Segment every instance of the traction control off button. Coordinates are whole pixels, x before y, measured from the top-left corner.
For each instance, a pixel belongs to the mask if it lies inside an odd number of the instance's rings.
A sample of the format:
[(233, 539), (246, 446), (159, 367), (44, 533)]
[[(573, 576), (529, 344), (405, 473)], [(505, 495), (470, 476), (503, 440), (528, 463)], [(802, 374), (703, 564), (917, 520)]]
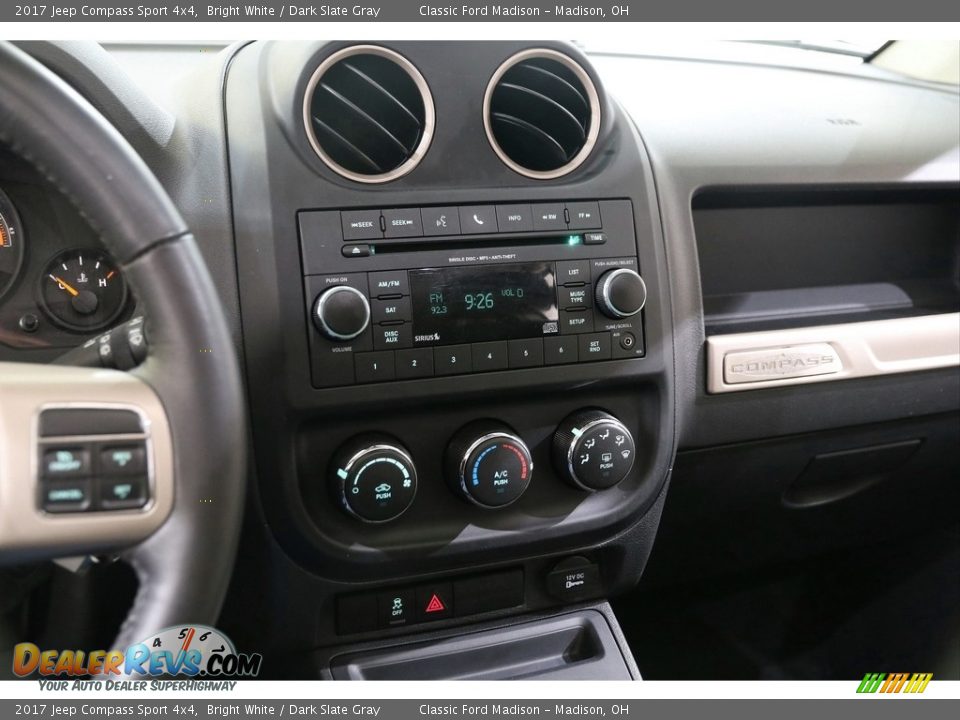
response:
[(572, 602), (602, 595), (599, 567), (589, 559), (581, 556), (574, 556), (561, 561), (547, 574), (546, 583), (549, 594), (564, 602)]

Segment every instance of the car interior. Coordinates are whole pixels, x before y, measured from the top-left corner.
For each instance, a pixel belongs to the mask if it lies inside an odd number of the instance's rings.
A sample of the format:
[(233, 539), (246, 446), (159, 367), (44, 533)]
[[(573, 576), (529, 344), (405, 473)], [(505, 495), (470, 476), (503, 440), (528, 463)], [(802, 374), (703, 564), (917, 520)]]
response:
[(67, 41), (0, 42), (0, 672), (7, 679), (16, 642), (52, 648), (123, 648), (183, 623), (216, 627), (242, 651), (262, 654), (261, 679), (326, 680), (561, 679), (626, 680), (857, 680), (872, 671), (932, 672), (935, 679), (960, 679), (960, 102), (958, 46), (890, 41), (868, 48), (736, 42), (599, 44), (552, 41), (247, 41), (228, 44), (159, 41), (122, 44)]

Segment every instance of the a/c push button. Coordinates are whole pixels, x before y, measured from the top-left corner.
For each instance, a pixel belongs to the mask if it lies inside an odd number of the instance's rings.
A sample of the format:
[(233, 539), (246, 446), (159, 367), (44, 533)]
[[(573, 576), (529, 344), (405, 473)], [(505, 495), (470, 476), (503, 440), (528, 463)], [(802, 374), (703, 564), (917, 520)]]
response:
[(462, 428), (450, 442), (445, 457), (445, 473), (452, 489), (468, 501), (481, 507), (491, 509), (507, 506), (519, 499), (528, 486), (532, 475), (533, 465), (531, 454), (525, 443), (507, 426), (491, 421), (479, 421)]

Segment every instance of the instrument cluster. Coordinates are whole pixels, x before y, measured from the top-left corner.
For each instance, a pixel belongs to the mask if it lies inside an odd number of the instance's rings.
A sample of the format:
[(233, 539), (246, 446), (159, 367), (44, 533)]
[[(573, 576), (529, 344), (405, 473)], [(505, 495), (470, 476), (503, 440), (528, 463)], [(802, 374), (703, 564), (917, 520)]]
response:
[(50, 360), (128, 317), (133, 312), (133, 302), (121, 269), (106, 251), (97, 235), (69, 202), (40, 178), (32, 167), (15, 157), (0, 151), (0, 359), (21, 360), (23, 351), (37, 351), (39, 360)]

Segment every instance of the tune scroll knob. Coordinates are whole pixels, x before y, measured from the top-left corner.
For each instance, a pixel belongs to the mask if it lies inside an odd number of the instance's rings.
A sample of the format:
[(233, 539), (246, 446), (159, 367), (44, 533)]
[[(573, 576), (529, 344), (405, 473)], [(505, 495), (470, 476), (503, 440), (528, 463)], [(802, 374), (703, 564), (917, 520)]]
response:
[(334, 494), (346, 512), (358, 520), (369, 523), (382, 523), (395, 519), (408, 509), (413, 501), (417, 488), (417, 473), (411, 456), (398, 442), (386, 436), (369, 435), (356, 438), (339, 448), (332, 459), (331, 472)]
[(554, 435), (552, 447), (555, 467), (562, 477), (575, 486), (589, 493), (610, 488), (622, 481), (630, 472), (634, 464), (636, 449), (633, 437), (625, 425), (614, 416), (599, 410), (580, 410), (567, 417), (559, 426)]
[(533, 460), (528, 447), (513, 430), (503, 424), (492, 421), (478, 421), (465, 426), (452, 438), (445, 454), (444, 472), (453, 491), (472, 504), (488, 509), (494, 509), (507, 506), (519, 499), (529, 485), (533, 470)]
[(312, 310), (312, 317), (315, 327), (328, 339), (341, 342), (349, 341), (359, 336), (369, 326), (371, 314), (369, 302), (363, 293), (351, 286), (336, 286), (326, 290), (317, 297)]
[(607, 316), (616, 319), (630, 317), (640, 312), (644, 306), (647, 296), (646, 286), (641, 276), (633, 270), (628, 268), (618, 268), (609, 271), (602, 275), (596, 286), (595, 298), (598, 308)]

